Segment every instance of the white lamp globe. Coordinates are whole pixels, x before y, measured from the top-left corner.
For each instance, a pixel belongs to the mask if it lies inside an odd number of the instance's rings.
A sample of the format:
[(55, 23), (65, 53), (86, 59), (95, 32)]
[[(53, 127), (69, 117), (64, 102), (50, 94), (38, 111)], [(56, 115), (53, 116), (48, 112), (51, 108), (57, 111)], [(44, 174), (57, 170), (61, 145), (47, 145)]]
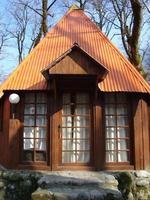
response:
[(11, 104), (15, 104), (19, 103), (20, 99), (19, 95), (15, 93), (13, 93), (9, 96), (9, 100)]

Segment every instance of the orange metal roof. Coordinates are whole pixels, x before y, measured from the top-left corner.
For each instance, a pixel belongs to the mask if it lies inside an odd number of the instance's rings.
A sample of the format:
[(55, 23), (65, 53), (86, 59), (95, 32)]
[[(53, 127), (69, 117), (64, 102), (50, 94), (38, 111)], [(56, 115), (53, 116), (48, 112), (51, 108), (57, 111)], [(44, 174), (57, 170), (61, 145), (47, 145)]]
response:
[(82, 48), (90, 55), (109, 70), (109, 73), (103, 81), (99, 83), (99, 87), (101, 91), (112, 92), (117, 92), (121, 91), (126, 92), (135, 92), (150, 93), (150, 87), (149, 85), (132, 65), (97, 27), (84, 13), (81, 9), (73, 9), (68, 11), (65, 15), (51, 30), (46, 36), (32, 51), (8, 78), (0, 87), (0, 93), (5, 90), (45, 90), (47, 87), (47, 83), (44, 77), (40, 71), (45, 68), (49, 65), (59, 57), (71, 47), (73, 43), (78, 43), (81, 48)]

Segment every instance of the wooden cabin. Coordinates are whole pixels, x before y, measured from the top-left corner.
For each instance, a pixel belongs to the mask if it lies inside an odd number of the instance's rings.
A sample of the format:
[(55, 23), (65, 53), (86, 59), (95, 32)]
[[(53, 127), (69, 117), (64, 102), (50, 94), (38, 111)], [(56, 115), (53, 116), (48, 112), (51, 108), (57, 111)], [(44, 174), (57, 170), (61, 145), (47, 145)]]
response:
[[(74, 6), (63, 17), (50, 31), (46, 36), (32, 51), (14, 71), (0, 87), (0, 164), (8, 168), (17, 169), (50, 170), (118, 170), (145, 169), (150, 166), (150, 93), (150, 86), (133, 66), (123, 55), (86, 15), (82, 10)], [(10, 96), (15, 93), (20, 99), (19, 103), (15, 104), (10, 103)]]

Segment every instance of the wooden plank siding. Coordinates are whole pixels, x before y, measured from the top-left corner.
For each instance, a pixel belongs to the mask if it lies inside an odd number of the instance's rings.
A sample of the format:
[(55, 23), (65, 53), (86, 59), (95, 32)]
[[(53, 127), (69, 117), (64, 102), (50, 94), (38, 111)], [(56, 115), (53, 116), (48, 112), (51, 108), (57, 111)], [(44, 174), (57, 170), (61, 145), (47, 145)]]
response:
[(137, 170), (141, 169), (145, 169), (150, 166), (150, 161), (149, 157), (150, 153), (149, 148), (149, 132), (148, 117), (149, 119), (148, 112), (148, 107), (146, 102), (142, 99), (138, 97), (134, 97), (132, 100), (133, 110), (133, 119), (134, 125), (133, 123), (134, 139), (134, 158), (135, 169)]
[(104, 168), (105, 162), (105, 140), (103, 120), (103, 112), (102, 108), (103, 96), (98, 93), (98, 96), (96, 96), (94, 108), (94, 117), (93, 122), (95, 130), (94, 131), (94, 161), (96, 162), (94, 162), (96, 170), (100, 170)]
[(57, 63), (49, 69), (49, 74), (61, 74), (61, 75), (65, 74), (69, 75), (68, 74), (80, 75), (78, 74), (89, 75), (98, 75), (98, 76), (104, 73), (105, 69), (102, 68), (102, 66), (100, 70), (100, 66), (90, 58), (83, 54), (83, 53), (76, 51), (72, 51), (70, 55), (68, 55), (59, 62)]
[(7, 167), (9, 167), (7, 166), (12, 167), (10, 166), (9, 165), (10, 159), (10, 153), (8, 148), (9, 146), (9, 123), (10, 113), (10, 109), (9, 96), (7, 94), (4, 96), (3, 111), (3, 118), (2, 131), (0, 135), (0, 139), (1, 143), (0, 148), (0, 162)]
[(140, 101), (142, 101), (141, 104), (142, 108), (141, 106), (142, 112), (142, 118), (143, 124), (142, 122), (143, 132), (143, 156), (144, 154), (143, 158), (144, 156), (143, 161), (144, 161), (143, 163), (143, 167), (145, 170), (148, 166), (149, 168), (150, 162), (150, 158), (149, 143), (149, 124), (148, 120), (149, 118), (148, 111), (148, 107), (147, 103), (143, 100)]
[(149, 138), (150, 130), (150, 105), (148, 108), (147, 102), (144, 98), (139, 95), (132, 95), (130, 96), (132, 104), (131, 106), (132, 110), (130, 120), (131, 118), (131, 134), (133, 138), (131, 136), (131, 142), (132, 146), (131, 151), (133, 151), (131, 155), (131, 160), (133, 159), (130, 166), (123, 165), (120, 163), (113, 164), (109, 163), (109, 165), (105, 163), (105, 135), (104, 131), (103, 98), (103, 94), (96, 91), (92, 93), (93, 113), (92, 129), (93, 145), (92, 147), (93, 161), (89, 166), (71, 166), (62, 165), (60, 161), (61, 160), (60, 139), (58, 128), (60, 124), (61, 118), (61, 100), (60, 96), (62, 91), (58, 91), (56, 86), (56, 90), (52, 93), (48, 93), (48, 132), (48, 144), (47, 148), (48, 152), (48, 159), (47, 164), (43, 165), (39, 165), (35, 163), (31, 164), (25, 164), (21, 163), (21, 141), (22, 130), (20, 129), (22, 126), (22, 120), (23, 106), (21, 102), (18, 106), (18, 113), (16, 113), (16, 119), (12, 120), (10, 116), (10, 111), (9, 94), (4, 95), (3, 114), (3, 128), (0, 134), (0, 143), (1, 141), (0, 150), (0, 163), (6, 167), (15, 169), (17, 168), (24, 169), (61, 170), (99, 170), (103, 169), (107, 170), (124, 169), (134, 169), (139, 170), (148, 168), (150, 164), (150, 136)]

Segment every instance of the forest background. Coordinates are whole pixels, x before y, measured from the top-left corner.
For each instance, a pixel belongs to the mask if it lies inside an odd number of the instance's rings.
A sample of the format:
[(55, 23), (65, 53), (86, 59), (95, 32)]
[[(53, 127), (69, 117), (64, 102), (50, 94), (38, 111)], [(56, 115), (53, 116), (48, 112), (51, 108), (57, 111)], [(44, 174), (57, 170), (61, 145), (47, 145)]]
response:
[(65, 13), (71, 5), (75, 3), (85, 11), (85, 12), (92, 20), (121, 51), (142, 75), (146, 79), (150, 82), (150, 0), (5, 0), (0, 2), (0, 81), (1, 83), (32, 50), (46, 34), (59, 20)]

